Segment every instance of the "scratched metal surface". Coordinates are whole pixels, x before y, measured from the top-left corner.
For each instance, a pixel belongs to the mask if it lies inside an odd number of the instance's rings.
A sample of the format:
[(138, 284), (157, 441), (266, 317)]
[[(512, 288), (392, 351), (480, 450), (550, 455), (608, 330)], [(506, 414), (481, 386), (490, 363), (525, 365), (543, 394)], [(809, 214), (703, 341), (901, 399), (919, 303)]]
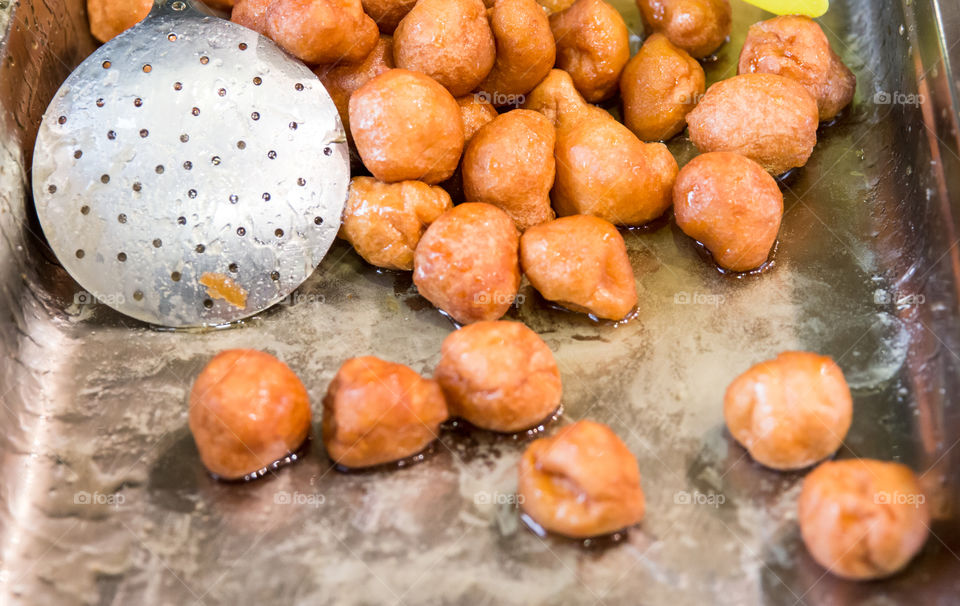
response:
[[(641, 290), (639, 316), (618, 328), (548, 308), (524, 285), (524, 302), (509, 314), (540, 332), (557, 355), (565, 385), (563, 422), (588, 417), (611, 424), (638, 457), (648, 500), (647, 519), (617, 546), (591, 548), (555, 538), (541, 539), (521, 526), (512, 503), (517, 459), (526, 441), (447, 431), (427, 462), (406, 469), (362, 475), (338, 474), (316, 444), (301, 462), (257, 483), (220, 485), (205, 476), (186, 428), (186, 396), (191, 380), (213, 353), (226, 347), (259, 347), (280, 356), (304, 378), (315, 407), (342, 359), (369, 352), (430, 373), (450, 324), (413, 292), (408, 276), (373, 271), (339, 241), (311, 279), (284, 305), (233, 329), (207, 333), (155, 331), (100, 306), (76, 305), (78, 290), (38, 239), (27, 187), (31, 147), (40, 114), (69, 69), (92, 51), (80, 2), (0, 1), (0, 62), (0, 234), (0, 346), (3, 352), (0, 430), (0, 602), (16, 604), (548, 604), (953, 604), (960, 590), (958, 512), (958, 350), (956, 219), (958, 159), (951, 37), (960, 33), (955, 1), (838, 0), (824, 22), (840, 52), (859, 78), (855, 107), (824, 132), (810, 163), (786, 182), (786, 213), (775, 265), (765, 275), (738, 280), (718, 274), (669, 220), (657, 229), (625, 234)], [(934, 511), (933, 538), (907, 571), (883, 583), (849, 584), (824, 575), (800, 546), (793, 512), (801, 475), (768, 472), (752, 463), (723, 430), (720, 404), (726, 383), (750, 365), (788, 347), (816, 350), (836, 357), (854, 389), (856, 419), (841, 455), (901, 460), (922, 472)], [(707, 71), (711, 81), (730, 74), (747, 26), (763, 14), (735, 0), (735, 34)], [(693, 153), (683, 137), (670, 145), (683, 162)], [(630, 2), (618, 2), (635, 30), (638, 17)]]

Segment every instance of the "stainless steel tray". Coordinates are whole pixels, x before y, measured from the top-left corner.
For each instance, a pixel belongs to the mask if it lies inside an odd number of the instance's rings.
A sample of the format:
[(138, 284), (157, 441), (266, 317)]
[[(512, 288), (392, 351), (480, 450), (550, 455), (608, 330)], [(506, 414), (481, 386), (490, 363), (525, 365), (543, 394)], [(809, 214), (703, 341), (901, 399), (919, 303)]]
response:
[[(671, 223), (625, 234), (642, 291), (638, 318), (625, 325), (594, 324), (582, 316), (550, 309), (525, 285), (523, 303), (509, 315), (538, 330), (557, 354), (565, 384), (564, 421), (588, 417), (611, 424), (638, 457), (648, 500), (647, 519), (620, 544), (587, 546), (551, 537), (543, 539), (521, 527), (513, 501), (516, 462), (527, 440), (451, 430), (426, 462), (407, 469), (356, 475), (336, 473), (316, 443), (304, 460), (259, 483), (220, 485), (204, 475), (186, 427), (186, 397), (192, 379), (213, 353), (227, 347), (262, 347), (287, 361), (307, 383), (315, 409), (341, 360), (368, 352), (430, 373), (451, 324), (415, 293), (406, 275), (376, 272), (339, 242), (310, 281), (288, 303), (235, 329), (205, 333), (159, 332), (89, 303), (56, 263), (39, 236), (27, 188), (30, 156), (39, 116), (64, 76), (92, 49), (80, 0), (0, 0), (0, 343), (4, 362), (0, 370), (0, 602), (20, 604), (692, 604), (956, 604), (960, 593), (960, 446), (960, 293), (958, 109), (952, 62), (960, 58), (959, 0), (837, 0), (823, 23), (860, 84), (853, 109), (822, 134), (810, 164), (786, 182), (786, 213), (774, 269), (760, 276), (738, 279), (719, 274)], [(754, 465), (723, 429), (721, 402), (726, 383), (750, 365), (791, 347), (834, 355), (855, 390), (855, 420), (841, 457), (866, 456), (903, 461), (923, 473), (935, 515), (930, 542), (905, 572), (887, 581), (854, 585), (834, 579), (813, 563), (799, 542), (794, 511), (801, 474), (777, 474)], [(711, 82), (732, 74), (746, 28), (763, 13), (735, 0), (735, 33), (707, 72)], [(615, 2), (639, 32), (638, 14), (629, 0)], [(670, 145), (683, 163), (693, 148), (682, 137)]]

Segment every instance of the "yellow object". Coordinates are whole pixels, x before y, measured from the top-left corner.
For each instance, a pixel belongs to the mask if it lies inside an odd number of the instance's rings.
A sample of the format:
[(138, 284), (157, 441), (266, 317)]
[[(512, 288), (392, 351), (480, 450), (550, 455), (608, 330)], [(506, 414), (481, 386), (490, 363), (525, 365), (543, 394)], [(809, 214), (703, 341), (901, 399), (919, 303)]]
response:
[(746, 2), (769, 12), (779, 15), (803, 15), (814, 18), (819, 17), (826, 13), (829, 7), (829, 0), (745, 0)]

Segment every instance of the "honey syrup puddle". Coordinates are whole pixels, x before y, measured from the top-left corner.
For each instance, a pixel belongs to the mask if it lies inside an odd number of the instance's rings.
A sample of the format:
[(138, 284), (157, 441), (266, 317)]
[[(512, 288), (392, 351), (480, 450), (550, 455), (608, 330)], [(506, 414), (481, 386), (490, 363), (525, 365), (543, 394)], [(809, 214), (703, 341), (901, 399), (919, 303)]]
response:
[(581, 539), (571, 538), (552, 534), (530, 516), (526, 513), (521, 511), (519, 515), (521, 521), (526, 528), (540, 538), (545, 540), (550, 536), (558, 540), (578, 545), (583, 549), (592, 551), (597, 550), (602, 551), (616, 546), (624, 542), (628, 536), (628, 529), (622, 529), (606, 535)]
[(363, 475), (372, 474), (406, 468), (423, 462), (434, 456), (437, 452), (439, 438), (434, 440), (422, 450), (412, 455), (393, 461), (365, 467), (353, 468), (355, 467), (349, 467), (333, 461), (333, 469), (341, 473), (349, 475)]
[(711, 265), (720, 274), (730, 278), (739, 280), (748, 279), (762, 275), (772, 271), (776, 264), (776, 257), (781, 240), (777, 239), (772, 248), (766, 261), (758, 267), (754, 269), (746, 271), (736, 271), (727, 269), (722, 267), (717, 264), (708, 248), (702, 242), (694, 240), (694, 246), (698, 254), (703, 260)]
[(308, 436), (298, 448), (279, 459), (260, 469), (245, 475), (241, 478), (232, 479), (221, 477), (213, 473), (208, 474), (214, 479), (219, 482), (229, 484), (245, 483), (255, 481), (275, 472), (304, 458), (309, 454), (311, 448), (312, 436)]

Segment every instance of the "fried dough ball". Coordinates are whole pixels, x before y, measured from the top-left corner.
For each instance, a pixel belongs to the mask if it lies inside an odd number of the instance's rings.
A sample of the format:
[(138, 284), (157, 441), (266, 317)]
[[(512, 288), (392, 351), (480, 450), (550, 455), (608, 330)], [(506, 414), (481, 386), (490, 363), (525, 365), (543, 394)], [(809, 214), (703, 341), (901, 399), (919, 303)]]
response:
[(464, 130), (460, 107), (447, 90), (428, 76), (402, 69), (391, 69), (377, 76), (356, 90), (349, 100), (349, 118), (356, 148), (366, 167), (378, 179), (385, 182), (420, 180), (430, 184), (436, 184), (450, 177), (458, 165), (464, 144)]
[(479, 129), (496, 118), (498, 114), (496, 108), (488, 101), (480, 95), (471, 94), (456, 98), (456, 101), (460, 107), (464, 130), (465, 141), (470, 142)]
[(189, 408), (189, 426), (203, 463), (210, 472), (225, 480), (239, 479), (270, 466), (298, 449), (305, 441), (310, 430), (311, 414), (307, 391), (296, 375), (282, 362), (265, 352), (239, 349), (223, 351), (212, 359), (197, 377), (191, 390)]
[(522, 108), (536, 111), (543, 114), (558, 128), (571, 125), (580, 119), (587, 112), (601, 112), (604, 111), (587, 103), (576, 89), (570, 75), (563, 70), (553, 69), (527, 96)]
[(629, 31), (620, 13), (604, 0), (579, 0), (569, 8), (550, 17), (550, 24), (557, 47), (557, 67), (569, 73), (577, 89), (588, 102), (599, 102), (609, 98), (616, 93), (622, 71), (630, 58)]
[(478, 131), (466, 149), (462, 163), (464, 190), (467, 199), (494, 205), (505, 211), (514, 221), (521, 232), (532, 226), (551, 220), (555, 215), (551, 206), (550, 193), (555, 177), (554, 145), (556, 140), (555, 129), (548, 119), (538, 112), (519, 109), (502, 114)]
[(512, 433), (534, 427), (559, 408), (562, 394), (561, 380), (558, 367), (550, 349), (538, 335), (521, 322), (489, 321), (471, 324), (452, 333), (443, 341), (441, 358), (434, 375), (444, 392), (451, 415), (465, 419), (477, 427), (499, 432)]
[(729, 0), (635, 0), (647, 29), (651, 33), (662, 33), (674, 44), (698, 59), (708, 56), (721, 47), (730, 34), (732, 26), (732, 11)]
[(422, 377), (407, 366), (384, 361), (371, 356), (348, 359), (340, 368), (329, 386), (323, 402), (322, 434), (327, 453), (334, 462), (347, 468), (363, 468), (391, 462), (415, 455), (423, 450), (438, 437), (440, 424), (448, 418), (445, 400), (437, 382)]
[(231, 21), (265, 35), (267, 30), (266, 21), (266, 14), (268, 9), (274, 2), (274, 0), (238, 0), (231, 10)]
[(87, 0), (87, 10), (91, 34), (101, 42), (107, 42), (118, 35), (142, 21), (149, 13), (153, 6), (153, 0)]
[(842, 372), (831, 358), (812, 353), (791, 351), (779, 354), (776, 358), (757, 364), (735, 379), (728, 387), (724, 399), (724, 417), (729, 431), (757, 462), (774, 469), (783, 470), (803, 469), (833, 454), (841, 445), (850, 427), (852, 416), (852, 397)]
[(630, 226), (643, 225), (663, 215), (671, 203), (671, 193), (678, 171), (677, 162), (663, 143), (643, 143), (628, 129), (605, 113), (589, 112), (584, 119), (573, 126), (558, 128), (555, 154), (557, 165), (557, 174), (552, 198), (558, 215), (590, 214), (619, 225)]
[(321, 66), (314, 70), (335, 104), (347, 134), (351, 137), (349, 123), (349, 100), (353, 92), (375, 77), (393, 68), (392, 41), (391, 37), (381, 36), (377, 44), (362, 62), (356, 63), (341, 63), (331, 66)]
[(482, 0), (419, 0), (397, 27), (394, 33), (394, 53), (396, 65), (401, 68), (426, 74), (444, 86), (455, 96), (461, 96), (475, 89), (489, 74), (495, 62), (496, 46)]
[(612, 224), (600, 218), (584, 215), (576, 215), (561, 218), (527, 230), (521, 238), (521, 263), (523, 271), (532, 284), (543, 297), (575, 311), (592, 314), (600, 318), (618, 321), (626, 317), (637, 304), (637, 294), (633, 269), (630, 263), (623, 238)]
[(640, 50), (628, 63), (622, 74), (620, 84), (625, 125), (642, 140), (649, 141), (667, 140), (683, 131), (686, 125), (686, 115), (693, 110), (705, 91), (705, 73), (699, 62), (660, 34), (653, 34), (644, 43)]
[(556, 175), (552, 198), (557, 215), (591, 214), (619, 225), (642, 225), (662, 215), (671, 205), (671, 193), (678, 170), (678, 165), (669, 150), (661, 143), (644, 144), (628, 129), (603, 110), (587, 103), (576, 90), (569, 74), (561, 70), (552, 70), (551, 74), (529, 94), (523, 108), (541, 112), (557, 126), (557, 141), (555, 149)]
[(856, 78), (834, 51), (819, 24), (806, 16), (782, 16), (751, 25), (739, 58), (739, 73), (769, 73), (788, 77), (802, 84), (816, 100), (821, 121), (831, 120), (853, 100), (856, 86)]
[(331, 64), (339, 62), (357, 62), (363, 60), (375, 46), (379, 38), (379, 32), (373, 20), (364, 13), (360, 0), (275, 0), (266, 10), (266, 35), (287, 51), (308, 64)]
[(496, 46), (496, 58), (493, 68), (480, 87), (496, 105), (513, 104), (518, 98), (532, 90), (553, 68), (556, 58), (556, 46), (547, 16), (536, 0), (498, 0), (489, 12), (489, 19)]
[(413, 280), (420, 294), (459, 323), (466, 324), (486, 320), (496, 320), (503, 316), (512, 304), (519, 288), (521, 277), (518, 257), (519, 235), (512, 219), (503, 211), (492, 205), (480, 203), (464, 203), (456, 206), (439, 217), (422, 236), (415, 252)]
[(792, 168), (804, 166), (816, 145), (819, 116), (816, 101), (800, 83), (784, 77), (770, 74), (742, 74), (712, 85), (696, 108), (687, 115), (690, 138), (701, 152), (730, 151), (739, 153), (757, 162), (773, 175), (779, 175)]
[(759, 267), (766, 262), (776, 241), (783, 213), (783, 198), (777, 182), (757, 163), (741, 155), (729, 152), (714, 152), (697, 156), (680, 171), (673, 193), (674, 209), (677, 225), (689, 236), (705, 245), (719, 266), (732, 271), (749, 271)]
[(560, 429), (555, 436), (536, 440), (529, 445), (519, 463), (518, 488), (523, 510), (546, 530), (574, 538), (587, 538), (611, 534), (642, 522), (645, 511), (645, 502), (637, 460), (622, 441), (607, 425), (583, 420)]
[(450, 197), (444, 189), (416, 181), (408, 181), (386, 184), (369, 177), (354, 177), (351, 182), (349, 194), (343, 216), (342, 233), (364, 260), (373, 265), (389, 269), (409, 271), (413, 269), (414, 251), (424, 231), (434, 220), (453, 206)]
[(813, 559), (836, 576), (852, 580), (866, 580), (887, 577), (903, 569), (922, 548), (929, 535), (930, 515), (925, 496), (913, 472), (902, 464), (866, 459), (854, 459), (822, 463), (804, 479), (798, 506), (798, 517), (802, 538)]
[(365, 12), (375, 21), (379, 29), (383, 33), (392, 33), (402, 19), (413, 7), (418, 0), (362, 0), (362, 4)]

